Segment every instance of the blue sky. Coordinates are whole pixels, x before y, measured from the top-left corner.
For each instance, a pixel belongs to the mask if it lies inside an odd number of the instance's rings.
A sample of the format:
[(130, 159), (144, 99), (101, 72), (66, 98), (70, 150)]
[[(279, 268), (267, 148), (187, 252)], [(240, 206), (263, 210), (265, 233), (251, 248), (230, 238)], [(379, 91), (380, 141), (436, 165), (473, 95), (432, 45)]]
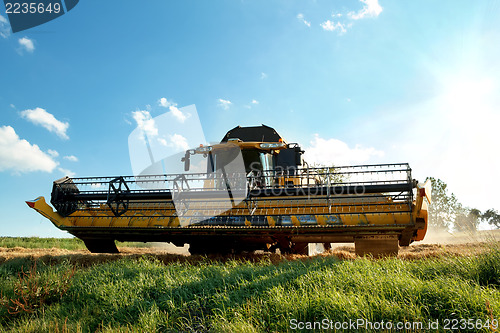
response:
[(500, 5), (498, 1), (290, 1), (108, 1), (82, 1), (70, 12), (41, 26), (13, 34), (10, 30), (4, 6), (0, 5), (0, 166), (1, 201), (0, 236), (64, 236), (51, 223), (28, 208), (24, 201), (42, 195), (49, 198), (53, 181), (67, 174), (81, 176), (127, 175), (132, 174), (127, 139), (137, 125), (137, 114), (152, 117), (195, 103), (207, 141), (219, 141), (227, 130), (235, 126), (264, 124), (274, 127), (290, 142), (301, 142), (310, 162), (342, 164), (409, 162), (417, 179), (433, 176), (443, 179), (464, 205), (481, 209), (499, 208), (498, 197), (500, 159), (497, 152), (499, 140), (500, 28)]

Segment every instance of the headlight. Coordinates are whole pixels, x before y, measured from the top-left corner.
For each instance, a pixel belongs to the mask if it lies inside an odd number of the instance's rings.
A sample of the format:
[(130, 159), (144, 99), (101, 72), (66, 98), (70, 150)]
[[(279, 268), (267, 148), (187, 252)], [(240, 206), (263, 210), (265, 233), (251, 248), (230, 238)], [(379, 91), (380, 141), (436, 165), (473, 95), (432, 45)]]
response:
[(280, 142), (278, 143), (262, 143), (260, 144), (260, 148), (267, 149), (279, 148), (284, 147), (284, 143)]
[(202, 146), (197, 148), (196, 149), (196, 153), (207, 153), (211, 151), (212, 151), (212, 146)]

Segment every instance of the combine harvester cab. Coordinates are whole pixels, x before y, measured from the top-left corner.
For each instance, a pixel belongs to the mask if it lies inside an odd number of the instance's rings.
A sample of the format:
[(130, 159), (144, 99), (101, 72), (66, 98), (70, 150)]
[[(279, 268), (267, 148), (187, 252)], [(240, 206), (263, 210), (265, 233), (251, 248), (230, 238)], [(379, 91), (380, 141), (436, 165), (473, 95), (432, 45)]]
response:
[[(206, 172), (136, 176), (71, 178), (65, 177), (54, 182), (51, 198), (52, 209), (42, 196), (26, 203), (59, 227), (82, 239), (91, 252), (117, 253), (114, 241), (171, 242), (178, 246), (189, 244), (191, 254), (220, 253), (234, 253), (258, 250), (306, 254), (309, 243), (323, 243), (328, 250), (330, 243), (354, 242), (357, 255), (371, 254), (375, 257), (397, 254), (398, 248), (423, 239), (427, 230), (428, 208), (431, 192), (430, 182), (420, 184), (412, 178), (410, 166), (406, 163), (328, 167), (309, 167), (302, 159), (303, 151), (298, 144), (288, 143), (273, 129), (264, 125), (256, 127), (237, 127), (229, 131), (219, 144), (188, 150), (179, 162), (184, 164), (184, 171), (192, 168), (191, 158), (205, 158)], [(236, 168), (230, 166), (237, 162), (236, 154), (242, 154), (242, 164)]]

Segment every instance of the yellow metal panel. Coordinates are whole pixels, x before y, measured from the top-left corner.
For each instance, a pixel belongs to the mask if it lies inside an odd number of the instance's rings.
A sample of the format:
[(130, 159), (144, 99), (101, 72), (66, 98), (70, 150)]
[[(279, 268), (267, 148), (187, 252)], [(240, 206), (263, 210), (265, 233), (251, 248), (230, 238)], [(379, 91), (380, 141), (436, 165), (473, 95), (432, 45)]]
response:
[(129, 218), (128, 226), (137, 227), (147, 227), (150, 218), (146, 217), (144, 217), (144, 214), (138, 213), (136, 213), (133, 218)]
[(93, 218), (92, 219), (86, 218), (79, 218), (79, 221), (78, 226), (90, 226), (109, 227), (114, 221), (112, 217), (111, 219), (108, 215), (104, 214), (95, 214)]
[(267, 216), (267, 218), (269, 226), (275, 226), (276, 222), (275, 224), (275, 220), (274, 217), (270, 216)]
[(326, 220), (325, 216), (321, 215), (316, 215), (315, 217), (318, 225), (326, 225)]
[(168, 226), (175, 227), (176, 227), (180, 226), (180, 222), (178, 217), (171, 217), (169, 220)]
[(72, 226), (75, 221), (71, 221), (67, 218), (63, 217), (56, 212), (54, 212), (52, 208), (46, 202), (44, 197), (40, 196), (32, 202), (31, 202), (30, 206), (42, 215), (50, 220), (54, 224), (57, 226)]

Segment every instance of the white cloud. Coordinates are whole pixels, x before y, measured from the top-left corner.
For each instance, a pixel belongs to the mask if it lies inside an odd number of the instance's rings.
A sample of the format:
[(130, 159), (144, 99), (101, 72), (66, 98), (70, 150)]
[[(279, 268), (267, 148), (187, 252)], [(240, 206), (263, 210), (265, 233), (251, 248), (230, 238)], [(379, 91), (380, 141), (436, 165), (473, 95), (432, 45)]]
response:
[(301, 13), (300, 12), (297, 16), (297, 19), (303, 23), (307, 26), (310, 27), (311, 25), (311, 23), (310, 22), (305, 20), (304, 15)]
[(178, 149), (184, 150), (188, 150), (189, 146), (186, 138), (183, 136), (179, 134), (172, 134), (174, 135), (169, 135), (169, 141), (168, 141), (164, 138), (159, 138), (157, 139), (160, 144), (166, 147), (172, 147)]
[(252, 107), (252, 105), (258, 105), (259, 103), (260, 102), (254, 99), (250, 102), (250, 104), (248, 105), (246, 105), (242, 106), (245, 107), (247, 109), (251, 109)]
[(32, 53), (35, 49), (35, 48), (34, 44), (32, 40), (26, 37), (22, 37), (24, 38), (20, 38), (18, 41), (21, 47), (28, 52)]
[(366, 17), (376, 17), (381, 13), (383, 9), (378, 2), (378, 0), (359, 0), (364, 4), (363, 8), (359, 11), (355, 13), (356, 12), (352, 12), (348, 13), (348, 15), (351, 19), (355, 20), (362, 19)]
[(170, 101), (167, 100), (167, 98), (163, 97), (158, 100), (158, 105), (165, 108), (169, 108), (169, 110), (176, 119), (182, 123), (190, 116), (189, 114), (185, 114), (177, 108), (177, 103)]
[[(357, 20), (369, 17), (377, 17), (381, 13), (383, 9), (378, 2), (378, 0), (359, 0), (364, 4), (362, 9), (357, 12), (352, 11), (347, 13), (347, 17), (353, 20)], [(347, 23), (341, 19), (344, 15), (341, 13), (334, 13), (330, 16), (334, 19), (331, 20), (327, 20), (320, 24), (323, 30), (328, 31), (338, 31), (339, 35), (346, 33), (348, 29), (352, 27), (353, 24), (352, 21)]]
[(157, 136), (158, 134), (158, 129), (156, 126), (154, 119), (152, 119), (151, 114), (147, 111), (142, 110), (144, 111), (134, 111), (133, 110), (132, 115), (137, 124), (137, 125), (146, 135), (151, 136)]
[(266, 73), (262, 72), (261, 71), (260, 79), (266, 79), (268, 76)]
[(174, 147), (179, 148), (183, 150), (188, 150), (189, 148), (189, 146), (186, 138), (179, 134), (174, 134), (170, 136), (170, 140), (171, 140), (174, 146)]
[(320, 25), (324, 30), (329, 31), (333, 31), (335, 28), (333, 22), (329, 20), (328, 20), (320, 24)]
[(33, 123), (37, 125), (41, 125), (48, 130), (55, 133), (60, 137), (64, 139), (70, 139), (66, 133), (70, 123), (58, 121), (53, 115), (49, 113), (45, 110), (41, 108), (37, 107), (36, 109), (28, 109), (21, 112), (21, 116), (27, 119)]
[(0, 17), (0, 36), (4, 38), (8, 38), (10, 35), (10, 26), (6, 18), (4, 18), (1, 14)]
[(47, 153), (51, 156), (55, 158), (59, 156), (59, 153), (57, 151), (50, 149), (48, 149)]
[(59, 167), (58, 170), (65, 176), (67, 176), (71, 178), (75, 176), (77, 174), (75, 173), (70, 170)]
[(68, 155), (70, 156), (64, 156), (63, 158), (69, 161), (73, 162), (77, 162), (78, 160), (78, 158), (77, 157), (73, 155)]
[(232, 103), (231, 101), (222, 99), (217, 100), (219, 101), (219, 106), (223, 108), (224, 110), (228, 110), (230, 106)]
[(324, 22), (319, 25), (326, 31), (333, 31), (338, 30), (340, 35), (346, 32), (346, 25), (339, 22), (336, 22), (328, 20)]
[(10, 126), (0, 127), (0, 171), (12, 170), (16, 173), (30, 172), (37, 171), (52, 172), (58, 165), (49, 155), (45, 153), (35, 144), (31, 145), (28, 141), (19, 138), (14, 129)]
[(168, 108), (172, 106), (176, 107), (177, 105), (178, 104), (167, 100), (168, 99), (163, 97), (158, 100), (158, 105), (163, 107)]
[(172, 114), (179, 122), (184, 123), (184, 121), (191, 115), (187, 114), (187, 115), (183, 113), (177, 107), (172, 105), (172, 106), (169, 107), (169, 109)]
[(338, 166), (358, 164), (367, 162), (371, 157), (380, 157), (384, 155), (384, 152), (371, 147), (369, 148), (365, 148), (360, 145), (356, 145), (354, 148), (350, 148), (345, 142), (337, 139), (323, 139), (316, 134), (309, 147), (305, 149), (304, 159), (311, 164), (328, 165), (326, 166), (334, 165)]

